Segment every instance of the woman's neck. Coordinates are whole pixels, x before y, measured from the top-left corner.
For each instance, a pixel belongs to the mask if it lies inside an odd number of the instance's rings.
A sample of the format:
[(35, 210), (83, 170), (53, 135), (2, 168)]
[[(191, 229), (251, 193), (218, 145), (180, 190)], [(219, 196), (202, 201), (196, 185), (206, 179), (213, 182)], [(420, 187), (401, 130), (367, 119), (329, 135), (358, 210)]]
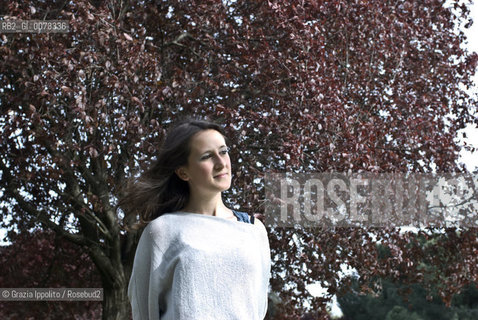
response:
[(190, 195), (190, 199), (182, 211), (191, 212), (208, 215), (223, 217), (227, 218), (233, 215), (231, 210), (227, 208), (224, 204), (222, 200), (221, 193), (218, 193), (215, 197), (210, 197), (198, 196)]

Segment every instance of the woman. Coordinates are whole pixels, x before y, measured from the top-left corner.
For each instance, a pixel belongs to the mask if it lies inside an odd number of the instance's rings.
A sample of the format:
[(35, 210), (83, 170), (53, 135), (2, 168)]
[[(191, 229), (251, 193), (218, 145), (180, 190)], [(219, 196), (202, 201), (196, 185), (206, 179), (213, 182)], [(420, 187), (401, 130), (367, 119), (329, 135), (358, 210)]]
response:
[(134, 319), (216, 319), (220, 320), (233, 319), (251, 320), (264, 318), (267, 310), (267, 293), (270, 274), (270, 253), (266, 230), (259, 220), (226, 207), (220, 194), (231, 186), (231, 164), (225, 139), (221, 127), (211, 122), (200, 120), (188, 120), (178, 125), (168, 134), (153, 166), (131, 184), (120, 204), (127, 216), (139, 216), (142, 224), (147, 224), (142, 234), (136, 253), (128, 291)]

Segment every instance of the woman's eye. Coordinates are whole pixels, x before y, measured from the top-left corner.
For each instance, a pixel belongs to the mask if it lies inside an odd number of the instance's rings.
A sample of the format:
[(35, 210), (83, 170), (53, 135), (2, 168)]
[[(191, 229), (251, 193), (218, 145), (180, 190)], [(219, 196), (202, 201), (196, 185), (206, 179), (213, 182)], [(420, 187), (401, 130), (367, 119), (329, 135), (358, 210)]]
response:
[[(203, 160), (206, 160), (213, 157), (213, 154), (207, 154), (203, 156), (199, 159)], [(227, 149), (223, 149), (219, 151), (219, 154), (224, 155), (228, 154), (229, 152), (229, 148), (225, 148)]]

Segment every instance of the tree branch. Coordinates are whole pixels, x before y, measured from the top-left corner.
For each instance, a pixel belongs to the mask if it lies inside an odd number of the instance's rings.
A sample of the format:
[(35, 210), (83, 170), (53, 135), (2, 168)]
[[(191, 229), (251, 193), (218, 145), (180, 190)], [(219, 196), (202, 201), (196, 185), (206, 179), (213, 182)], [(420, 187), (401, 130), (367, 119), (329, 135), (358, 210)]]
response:
[(5, 191), (16, 200), (20, 208), (24, 211), (31, 217), (36, 217), (40, 222), (60, 235), (75, 243), (79, 245), (83, 245), (94, 244), (94, 242), (90, 242), (87, 238), (79, 234), (73, 234), (65, 230), (59, 225), (50, 220), (50, 217), (45, 211), (41, 210), (27, 202), (17, 189), (17, 180), (13, 177), (8, 169), (5, 164), (3, 160), (0, 160), (0, 168), (2, 172), (2, 179), (5, 183)]

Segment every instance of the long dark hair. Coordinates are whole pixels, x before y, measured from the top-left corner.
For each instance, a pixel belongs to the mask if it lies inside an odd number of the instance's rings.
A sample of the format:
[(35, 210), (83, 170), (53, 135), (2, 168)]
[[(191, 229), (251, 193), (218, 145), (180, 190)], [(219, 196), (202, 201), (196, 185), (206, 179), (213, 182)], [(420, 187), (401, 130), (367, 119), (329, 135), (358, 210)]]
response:
[(184, 207), (189, 199), (189, 188), (188, 184), (176, 175), (175, 170), (182, 166), (187, 165), (188, 158), (190, 153), (190, 141), (192, 137), (200, 131), (212, 129), (217, 131), (224, 136), (224, 132), (221, 126), (208, 120), (198, 119), (188, 119), (182, 121), (169, 131), (160, 149), (156, 160), (147, 171), (143, 173), (138, 177), (131, 178), (124, 190), (123, 195), (118, 204), (125, 214), (124, 222), (127, 227), (131, 226), (132, 222), (138, 222), (132, 227), (135, 229), (143, 227), (151, 221), (165, 213), (178, 211)]

